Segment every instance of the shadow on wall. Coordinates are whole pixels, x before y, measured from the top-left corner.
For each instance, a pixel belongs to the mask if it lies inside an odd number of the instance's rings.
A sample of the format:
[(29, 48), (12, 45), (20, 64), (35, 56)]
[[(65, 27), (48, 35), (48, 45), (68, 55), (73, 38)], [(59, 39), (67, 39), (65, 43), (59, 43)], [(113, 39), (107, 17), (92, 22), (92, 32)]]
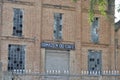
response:
[(117, 32), (119, 30), (120, 26), (120, 20), (116, 23), (115, 24), (115, 31)]

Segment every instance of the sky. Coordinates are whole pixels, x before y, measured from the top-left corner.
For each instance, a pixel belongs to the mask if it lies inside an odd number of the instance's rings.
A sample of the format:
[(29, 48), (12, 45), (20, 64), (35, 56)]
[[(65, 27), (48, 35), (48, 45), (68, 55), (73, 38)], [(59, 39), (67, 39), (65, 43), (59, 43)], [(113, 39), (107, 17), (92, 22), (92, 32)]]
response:
[(116, 19), (115, 17), (115, 22), (119, 21), (120, 19), (120, 12), (117, 11), (117, 9), (120, 4), (120, 0), (115, 0), (115, 15)]

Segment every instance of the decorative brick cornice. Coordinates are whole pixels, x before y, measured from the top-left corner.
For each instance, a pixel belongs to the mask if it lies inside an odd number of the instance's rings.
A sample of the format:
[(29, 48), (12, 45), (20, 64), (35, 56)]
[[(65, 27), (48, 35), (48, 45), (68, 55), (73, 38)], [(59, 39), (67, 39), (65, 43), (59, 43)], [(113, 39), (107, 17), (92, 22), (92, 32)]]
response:
[(23, 1), (11, 0), (0, 0), (0, 3), (7, 3), (18, 4), (23, 5), (34, 6), (35, 4), (35, 2), (29, 2)]
[(86, 43), (82, 43), (82, 46), (85, 47), (92, 47), (103, 48), (107, 48), (111, 45), (107, 44), (98, 44)]
[[(85, 8), (82, 8), (82, 12), (87, 13), (89, 12), (89, 9)], [(104, 11), (108, 14), (106, 15), (111, 15), (111, 16), (115, 14), (110, 13), (109, 10)], [(94, 10), (94, 13), (97, 14), (101, 14), (99, 10)]]
[(1, 36), (1, 38), (0, 36), (1, 40), (9, 40), (14, 41), (18, 41), (23, 42), (21, 41), (28, 42), (35, 42), (35, 38), (31, 38), (21, 37), (7, 36)]
[(68, 10), (75, 11), (75, 7), (68, 6), (60, 5), (47, 4), (42, 4), (43, 7), (48, 8), (52, 8), (59, 9)]

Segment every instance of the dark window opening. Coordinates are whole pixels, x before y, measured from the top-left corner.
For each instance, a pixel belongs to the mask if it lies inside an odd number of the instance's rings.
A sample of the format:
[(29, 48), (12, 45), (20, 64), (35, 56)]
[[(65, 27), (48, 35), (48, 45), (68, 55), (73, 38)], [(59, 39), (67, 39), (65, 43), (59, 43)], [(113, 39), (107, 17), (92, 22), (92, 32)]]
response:
[(94, 70), (94, 68), (91, 69)]
[(94, 61), (94, 58), (90, 58), (90, 61)]
[[(102, 64), (101, 59), (101, 53), (102, 52), (98, 51), (89, 50), (88, 55), (88, 70), (90, 75), (94, 75), (89, 72), (97, 72), (97, 74), (101, 74), (101, 67), (102, 67), (101, 62)], [(100, 73), (98, 73), (99, 71)]]
[(55, 13), (54, 16), (54, 39), (57, 40), (61, 40), (62, 38), (62, 13)]
[(9, 49), (8, 56), (8, 71), (20, 70), (20, 71), (24, 69), (26, 68), (24, 68), (25, 66), (24, 62), (25, 64), (25, 53), (24, 48), (26, 48), (22, 45), (11, 45), (7, 46), (9, 47), (8, 51)]
[(13, 36), (16, 36), (21, 37), (22, 36), (22, 32), (23, 22), (22, 24), (23, 18), (23, 11), (22, 10), (18, 8), (14, 8), (14, 12), (13, 23)]
[(93, 23), (92, 21), (91, 32), (91, 41), (94, 43), (98, 43), (99, 41), (99, 18), (97, 17), (95, 17)]

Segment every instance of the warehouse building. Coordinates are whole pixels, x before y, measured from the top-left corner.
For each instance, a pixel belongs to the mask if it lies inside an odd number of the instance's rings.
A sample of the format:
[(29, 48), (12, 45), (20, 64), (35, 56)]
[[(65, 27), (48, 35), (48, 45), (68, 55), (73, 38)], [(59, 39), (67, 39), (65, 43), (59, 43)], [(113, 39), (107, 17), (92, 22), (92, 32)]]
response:
[(117, 70), (116, 66), (117, 66), (115, 58), (115, 53), (114, 55), (115, 50), (114, 33), (115, 35), (114, 28), (114, 18), (112, 14), (109, 14), (114, 8), (112, 7), (107, 7), (106, 10), (108, 12), (108, 17), (102, 16), (96, 7), (95, 12), (95, 14), (94, 21), (90, 24), (88, 20), (89, 2), (88, 0), (81, 0), (76, 3), (75, 3), (70, 0), (15, 0), (0, 0), (0, 55), (0, 61), (1, 61), (3, 65), (2, 70), (5, 71), (13, 71), (17, 70), (20, 74), (20, 72), (24, 73), (25, 70), (30, 70), (31, 72), (50, 73), (52, 72), (50, 71), (56, 71), (62, 74), (68, 73), (73, 74), (81, 74), (81, 71), (96, 71), (100, 74), (102, 74), (102, 71), (107, 70)]

